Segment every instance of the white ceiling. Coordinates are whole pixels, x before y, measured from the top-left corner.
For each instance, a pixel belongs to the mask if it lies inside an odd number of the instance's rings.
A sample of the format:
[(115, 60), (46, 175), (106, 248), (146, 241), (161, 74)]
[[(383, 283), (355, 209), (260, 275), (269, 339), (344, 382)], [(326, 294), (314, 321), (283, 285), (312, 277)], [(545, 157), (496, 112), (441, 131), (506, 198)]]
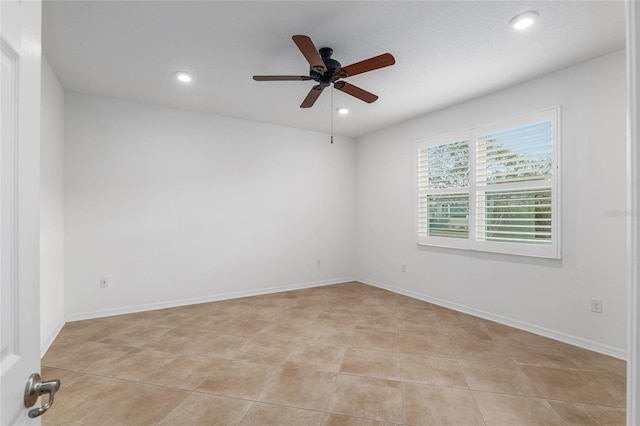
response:
[[(585, 60), (624, 48), (624, 5), (622, 1), (354, 1), (256, 1), (45, 1), (43, 13), (43, 51), (66, 90), (113, 97), (325, 132), (330, 131), (331, 92), (327, 89), (311, 109), (298, 108), (314, 81), (258, 82), (251, 80), (254, 74), (308, 75), (308, 64), (291, 39), (292, 34), (309, 35), (317, 47), (333, 47), (334, 57), (345, 66), (388, 51), (395, 56), (396, 65), (352, 77), (345, 80), (381, 97), (370, 105), (334, 89), (334, 108), (345, 106), (351, 109), (349, 116), (334, 116), (334, 133), (357, 137), (438, 109), (482, 95)], [(518, 33), (508, 25), (512, 16), (532, 9), (540, 13), (536, 26)], [(178, 70), (190, 71), (196, 79), (189, 86), (177, 83), (172, 74)]]

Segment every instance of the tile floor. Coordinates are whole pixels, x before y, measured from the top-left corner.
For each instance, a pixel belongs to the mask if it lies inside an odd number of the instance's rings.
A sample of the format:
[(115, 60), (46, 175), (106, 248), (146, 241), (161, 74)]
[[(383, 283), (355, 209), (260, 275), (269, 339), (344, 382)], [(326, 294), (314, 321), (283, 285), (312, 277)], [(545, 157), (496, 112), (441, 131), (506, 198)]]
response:
[(43, 425), (292, 425), (527, 425), (623, 425), (625, 421), (625, 362), (359, 283), (344, 284), (69, 323), (65, 326), (42, 361), (43, 379), (60, 378), (63, 384), (50, 411), (43, 417)]

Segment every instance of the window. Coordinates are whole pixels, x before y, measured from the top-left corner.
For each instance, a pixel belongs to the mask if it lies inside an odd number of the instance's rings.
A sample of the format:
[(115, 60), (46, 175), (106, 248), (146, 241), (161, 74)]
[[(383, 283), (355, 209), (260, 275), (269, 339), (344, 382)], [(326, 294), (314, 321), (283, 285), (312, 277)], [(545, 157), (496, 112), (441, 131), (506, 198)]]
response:
[(461, 132), (433, 138), (417, 144), (417, 244), (554, 258), (560, 258), (559, 223), (559, 108), (552, 108), (526, 117), (493, 125), (478, 127)]

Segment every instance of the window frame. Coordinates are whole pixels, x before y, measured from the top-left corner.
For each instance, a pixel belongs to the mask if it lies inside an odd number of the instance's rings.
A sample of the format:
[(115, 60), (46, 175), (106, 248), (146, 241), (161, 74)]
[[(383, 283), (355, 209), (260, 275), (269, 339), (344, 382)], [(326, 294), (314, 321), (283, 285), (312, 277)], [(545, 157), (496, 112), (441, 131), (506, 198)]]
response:
[[(561, 259), (561, 150), (562, 142), (561, 109), (559, 105), (539, 111), (521, 115), (517, 117), (485, 125), (476, 126), (463, 130), (429, 138), (416, 142), (416, 152), (414, 181), (415, 185), (415, 225), (414, 229), (416, 242), (420, 246), (429, 246), (546, 258)], [(484, 135), (518, 128), (545, 121), (550, 121), (552, 134), (551, 140), (552, 152), (551, 178), (547, 180), (533, 181), (520, 184), (506, 184), (510, 188), (542, 188), (551, 190), (551, 244), (532, 244), (513, 242), (481, 240), (478, 230), (478, 195), (482, 190), (491, 189), (500, 190), (500, 184), (482, 186), (477, 181), (477, 166), (478, 138)], [(464, 139), (469, 139), (469, 183), (467, 189), (469, 195), (468, 226), (468, 238), (439, 237), (420, 234), (420, 202), (429, 192), (420, 187), (420, 152), (425, 148), (457, 142)], [(459, 193), (458, 188), (446, 189), (440, 193), (452, 192)]]

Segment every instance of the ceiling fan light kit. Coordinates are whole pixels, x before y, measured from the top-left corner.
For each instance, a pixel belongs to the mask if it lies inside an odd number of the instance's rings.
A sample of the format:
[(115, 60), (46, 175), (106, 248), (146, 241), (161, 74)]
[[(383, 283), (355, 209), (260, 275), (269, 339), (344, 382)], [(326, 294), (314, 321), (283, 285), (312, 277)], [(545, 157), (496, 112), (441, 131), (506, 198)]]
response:
[(317, 50), (311, 39), (304, 35), (294, 35), (292, 39), (310, 65), (310, 71), (308, 76), (289, 76), (285, 75), (265, 76), (257, 75), (252, 78), (257, 81), (303, 81), (312, 80), (319, 84), (312, 87), (300, 106), (302, 108), (312, 107), (324, 89), (332, 84), (336, 89), (369, 103), (376, 102), (378, 96), (356, 86), (341, 80), (348, 77), (395, 64), (395, 58), (388, 52), (369, 59), (343, 67), (338, 61), (332, 58), (333, 49), (326, 47)]

